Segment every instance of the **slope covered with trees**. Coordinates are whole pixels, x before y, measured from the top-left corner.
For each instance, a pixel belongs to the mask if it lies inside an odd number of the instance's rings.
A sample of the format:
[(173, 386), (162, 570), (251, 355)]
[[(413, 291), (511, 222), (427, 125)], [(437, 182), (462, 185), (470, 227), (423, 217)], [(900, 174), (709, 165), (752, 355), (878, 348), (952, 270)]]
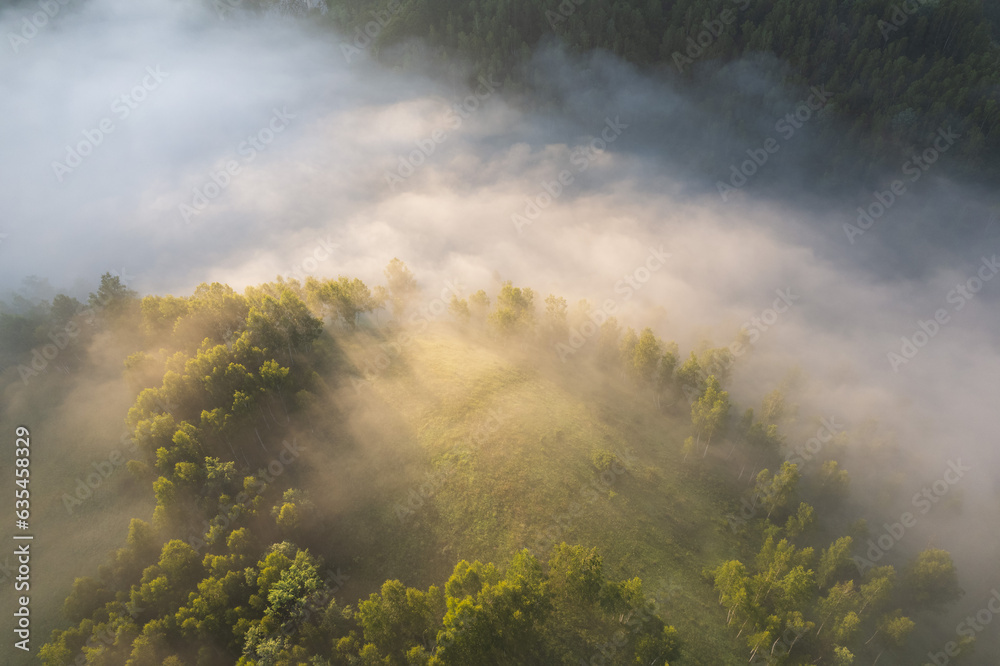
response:
[[(817, 129), (833, 152), (814, 165), (817, 175), (832, 175), (837, 183), (899, 166), (913, 154), (920, 154), (938, 129), (951, 128), (962, 136), (952, 168), (969, 176), (997, 173), (1000, 162), (1000, 48), (996, 6), (983, 0), (924, 0), (902, 3), (889, 0), (794, 2), (790, 0), (652, 0), (545, 0), (453, 0), (431, 3), (403, 0), (329, 1), (331, 11), (321, 16), (353, 37), (342, 43), (344, 49), (368, 50), (392, 60), (393, 48), (412, 38), (425, 39), (444, 67), (453, 67), (457, 55), (473, 63), (474, 75), (502, 82), (505, 92), (535, 90), (536, 77), (531, 58), (538, 46), (555, 37), (577, 53), (603, 49), (694, 91), (720, 67), (743, 58), (763, 64), (774, 75), (764, 91), (714, 90), (698, 103), (728, 127), (749, 129), (747, 113), (784, 116), (790, 109), (779, 87), (798, 89), (820, 86), (834, 94), (829, 106), (840, 122)], [(763, 54), (777, 58), (769, 64)]]
[[(92, 341), (77, 336), (68, 348), (81, 366), (116, 361), (135, 402), (123, 417), (134, 445), (127, 472), (156, 508), (132, 519), (125, 542), (102, 566), (83, 572), (66, 592), (63, 623), (40, 652), (44, 664), (457, 664), (608, 664), (915, 663), (910, 638), (926, 614), (959, 598), (955, 567), (946, 551), (903, 552), (876, 566), (859, 565), (868, 528), (847, 519), (850, 478), (835, 459), (850, 434), (841, 432), (808, 470), (792, 462), (782, 432), (796, 432), (794, 409), (777, 389), (763, 397), (760, 409), (737, 410), (725, 386), (748, 341), (740, 336), (730, 347), (701, 346), (687, 355), (649, 329), (634, 331), (584, 302), (572, 306), (554, 294), (539, 303), (534, 290), (504, 282), (495, 291), (427, 300), (407, 267), (395, 259), (386, 269), (387, 285), (372, 288), (355, 278), (278, 281), (238, 292), (222, 284), (200, 285), (190, 297), (138, 296), (107, 274), (94, 298)], [(21, 385), (27, 353), (3, 373), (6, 393)], [(82, 327), (90, 309), (80, 303), (69, 319)], [(37, 317), (51, 317), (52, 305), (38, 303)]]

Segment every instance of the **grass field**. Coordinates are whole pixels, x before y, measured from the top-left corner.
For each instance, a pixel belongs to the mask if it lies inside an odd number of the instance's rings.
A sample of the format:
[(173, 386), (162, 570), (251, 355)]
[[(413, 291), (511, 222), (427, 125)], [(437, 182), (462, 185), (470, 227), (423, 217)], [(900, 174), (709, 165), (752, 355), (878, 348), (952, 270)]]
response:
[[(610, 573), (618, 578), (642, 577), (646, 591), (657, 598), (664, 618), (678, 628), (685, 643), (685, 664), (737, 664), (744, 650), (725, 627), (725, 615), (701, 570), (735, 554), (736, 545), (723, 518), (732, 502), (732, 489), (703, 469), (700, 459), (682, 463), (681, 444), (690, 431), (687, 418), (662, 416), (654, 407), (651, 395), (640, 395), (584, 367), (554, 366), (460, 338), (441, 328), (408, 345), (402, 355), (347, 400), (356, 401), (355, 410), (377, 409), (384, 417), (354, 430), (356, 441), (384, 441), (380, 454), (355, 467), (354, 484), (367, 480), (380, 488), (359, 512), (329, 526), (337, 543), (329, 548), (349, 559), (352, 581), (341, 598), (347, 603), (374, 590), (389, 576), (416, 588), (442, 583), (460, 559), (502, 562), (524, 547), (546, 559), (549, 544), (562, 541), (598, 548)], [(601, 475), (592, 460), (596, 451), (610, 451), (619, 461)], [(359, 364), (372, 347), (360, 342), (346, 345), (345, 353)]]
[[(544, 560), (552, 544), (563, 541), (597, 548), (611, 577), (642, 577), (646, 592), (657, 600), (663, 618), (678, 628), (684, 643), (684, 664), (741, 664), (745, 650), (725, 627), (725, 614), (701, 571), (737, 554), (739, 545), (723, 517), (732, 507), (735, 489), (700, 459), (682, 462), (681, 444), (690, 431), (687, 415), (665, 416), (654, 406), (653, 397), (583, 365), (528, 357), (523, 350), (455, 334), (451, 327), (439, 326), (411, 341), (366, 383), (356, 386), (331, 376), (327, 383), (340, 385), (332, 406), (320, 405), (301, 433), (307, 456), (290, 466), (288, 483), (306, 489), (317, 506), (313, 529), (301, 540), (350, 580), (336, 595), (340, 603), (354, 605), (392, 577), (419, 588), (442, 584), (460, 559), (504, 562), (525, 547)], [(63, 499), (119, 450), (127, 461), (134, 454), (122, 444), (123, 418), (135, 397), (121, 378), (120, 359), (102, 358), (76, 376), (49, 377), (30, 388), (9, 393), (3, 418), (5, 432), (22, 423), (31, 426), (33, 439), (32, 484), (37, 556), (33, 561), (34, 642), (44, 643), (51, 629), (62, 626), (61, 607), (75, 577), (94, 574), (113, 549), (122, 546), (130, 518), (151, 519), (153, 492), (118, 466), (70, 514)], [(364, 366), (377, 350), (374, 337), (338, 336), (337, 376), (345, 365)]]

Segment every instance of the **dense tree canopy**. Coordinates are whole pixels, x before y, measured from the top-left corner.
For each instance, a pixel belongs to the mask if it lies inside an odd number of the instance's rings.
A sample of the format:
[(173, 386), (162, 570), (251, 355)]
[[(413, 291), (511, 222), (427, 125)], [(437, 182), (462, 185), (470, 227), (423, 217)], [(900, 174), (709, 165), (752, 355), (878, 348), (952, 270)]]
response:
[[(417, 590), (393, 578), (353, 606), (340, 597), (342, 575), (315, 549), (319, 510), (294, 473), (284, 471), (301, 452), (295, 432), (311, 431), (317, 402), (335, 410), (335, 390), (327, 385), (360, 372), (337, 356), (337, 345), (362, 345), (419, 329), (419, 322), (380, 322), (378, 311), (396, 308), (358, 279), (278, 281), (237, 292), (222, 284), (200, 285), (190, 297), (137, 297), (107, 275), (96, 298), (123, 303), (122, 309), (94, 314), (96, 327), (125, 336), (124, 374), (136, 397), (124, 420), (137, 447), (128, 469), (156, 500), (151, 522), (133, 519), (125, 542), (94, 575), (77, 578), (64, 604), (65, 628), (54, 632), (39, 654), (46, 665), (183, 663), (198, 664), (579, 664), (599, 655), (612, 664), (668, 664), (682, 653), (684, 638), (664, 620), (671, 608), (655, 606), (638, 578), (618, 580), (608, 574), (597, 550), (560, 543), (547, 553), (517, 552), (501, 565), (460, 560), (444, 585)], [(942, 608), (961, 596), (954, 564), (946, 550), (927, 549), (899, 571), (887, 564), (856, 571), (851, 535), (820, 542), (825, 508), (804, 499), (845, 497), (850, 479), (835, 459), (826, 460), (808, 477), (792, 462), (779, 463), (783, 441), (777, 430), (787, 411), (781, 392), (765, 396), (759, 422), (751, 409), (735, 419), (725, 385), (736, 360), (728, 348), (704, 344), (681, 365), (678, 344), (658, 338), (651, 328), (624, 330), (609, 317), (586, 338), (579, 332), (592, 313), (585, 303), (571, 310), (564, 299), (550, 294), (539, 317), (532, 289), (505, 282), (492, 298), (483, 291), (453, 301), (450, 320), (441, 325), (515, 355), (535, 347), (561, 368), (559, 346), (571, 348), (574, 362), (614, 377), (654, 415), (674, 415), (690, 434), (686, 448), (701, 442), (700, 455), (678, 461), (688, 473), (706, 478), (709, 442), (747, 442), (750, 453), (777, 464), (752, 473), (744, 517), (734, 523), (747, 555), (712, 563), (706, 572), (746, 657), (780, 663), (825, 659), (837, 664), (903, 650), (920, 612)], [(395, 261), (386, 272), (397, 285), (387, 292), (405, 301), (420, 294), (403, 262)], [(618, 454), (601, 448), (590, 457), (599, 480), (627, 473)], [(44, 318), (54, 310), (85, 318), (69, 298), (36, 307)], [(326, 446), (336, 446), (337, 432), (329, 432)], [(329, 369), (325, 382), (314, 369)]]
[[(504, 1), (467, 0), (427, 3), (405, 0), (338, 1), (325, 17), (350, 34), (372, 20), (372, 15), (390, 17), (374, 35), (371, 51), (378, 54), (413, 37), (426, 39), (445, 67), (453, 66), (455, 54), (472, 60), (474, 73), (502, 83), (504, 91), (514, 92), (531, 88), (536, 78), (530, 58), (536, 46), (556, 37), (579, 53), (599, 48), (694, 87), (718, 66), (743, 57), (761, 63), (761, 54), (772, 54), (789, 66), (774, 67), (775, 83), (799, 87), (822, 86), (836, 95), (828, 105), (848, 131), (830, 125), (822, 129), (836, 151), (817, 171), (822, 174), (835, 166), (840, 178), (871, 173), (872, 167), (897, 166), (898, 156), (923, 147), (941, 127), (951, 127), (963, 137), (957, 149), (966, 173), (974, 177), (984, 167), (994, 174), (1000, 165), (1000, 102), (995, 91), (1000, 80), (997, 11), (992, 3), (976, 0), (901, 3), (890, 0), (794, 2), (790, 0), (589, 0), (585, 2), (517, 0)], [(772, 88), (752, 102), (733, 89), (725, 101), (715, 96), (702, 102), (731, 127), (744, 127), (749, 105), (783, 118), (788, 103)]]

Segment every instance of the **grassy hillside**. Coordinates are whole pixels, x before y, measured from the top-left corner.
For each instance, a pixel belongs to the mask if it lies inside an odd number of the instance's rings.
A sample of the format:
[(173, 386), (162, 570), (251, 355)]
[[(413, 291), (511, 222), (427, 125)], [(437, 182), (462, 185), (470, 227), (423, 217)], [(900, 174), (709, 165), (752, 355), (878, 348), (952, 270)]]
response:
[[(407, 346), (404, 355), (360, 389), (360, 408), (391, 412), (402, 430), (400, 459), (409, 460), (407, 479), (382, 490), (371, 511), (337, 530), (338, 537), (366, 532), (374, 537), (361, 543), (355, 577), (361, 594), (373, 591), (387, 578), (399, 577), (408, 585), (424, 587), (444, 578), (458, 560), (504, 561), (524, 547), (543, 555), (552, 543), (562, 541), (598, 548), (609, 568), (619, 577), (641, 576), (646, 590), (657, 595), (665, 618), (684, 635), (690, 664), (740, 663), (714, 592), (702, 579), (701, 570), (735, 554), (736, 544), (723, 518), (733, 503), (732, 490), (693, 462), (682, 463), (681, 443), (691, 430), (686, 419), (658, 415), (650, 398), (582, 367), (569, 365), (556, 368), (515, 358), (464, 340), (443, 326)], [(623, 464), (601, 476), (592, 460), (596, 452), (612, 452)], [(371, 342), (347, 346), (347, 352), (361, 367)]]
[[(87, 664), (216, 663), (414, 666), (575, 663), (618, 637), (628, 644), (611, 663), (732, 664), (777, 650), (779, 664), (838, 653), (901, 663), (915, 619), (960, 597), (954, 566), (947, 552), (928, 548), (903, 566), (855, 570), (851, 535), (867, 536), (847, 525), (848, 474), (838, 468), (831, 445), (803, 478), (795, 464), (783, 463), (779, 422), (797, 429), (779, 391), (764, 396), (760, 413), (735, 409), (723, 387), (736, 358), (729, 349), (704, 347), (681, 363), (677, 345), (608, 320), (580, 352), (562, 364), (554, 346), (587, 316), (553, 295), (537, 315), (532, 290), (504, 283), (492, 303), (484, 292), (451, 302), (448, 321), (404, 317), (418, 290), (399, 261), (390, 265), (388, 294), (347, 278), (264, 284), (239, 294), (222, 284), (200, 285), (191, 298), (145, 297), (116, 290), (112, 276), (101, 278), (112, 305), (88, 341), (67, 351), (77, 362), (19, 387), (17, 368), (5, 372), (6, 425), (30, 425), (37, 450), (32, 469), (35, 527), (46, 548), (36, 563), (36, 630), (57, 628), (39, 655), (43, 664), (63, 666), (85, 656)], [(390, 304), (396, 317), (387, 324), (366, 316)], [(89, 497), (76, 494), (82, 479), (96, 479)], [(732, 519), (749, 500), (754, 507), (743, 521)]]

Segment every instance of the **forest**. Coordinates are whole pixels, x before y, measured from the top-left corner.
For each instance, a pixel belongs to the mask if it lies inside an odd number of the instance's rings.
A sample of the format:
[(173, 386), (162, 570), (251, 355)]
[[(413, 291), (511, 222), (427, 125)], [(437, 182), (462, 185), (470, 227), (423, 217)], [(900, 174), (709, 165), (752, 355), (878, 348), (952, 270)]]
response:
[[(470, 666), (926, 666), (995, 664), (1000, 642), (982, 619), (1000, 596), (1000, 457), (996, 446), (995, 379), (1000, 367), (995, 269), (1000, 248), (1000, 2), (982, 0), (89, 0), (77, 3), (22, 0), (0, 9), (16, 57), (0, 61), (10, 89), (2, 166), (13, 204), (0, 231), (0, 430), (21, 440), (14, 502), (31, 506), (31, 595), (20, 598), (10, 554), (0, 554), (0, 598), (8, 626), (32, 626), (21, 647), (0, 646), (0, 662), (49, 666)], [(108, 99), (133, 102), (112, 124)]]
[[(504, 82), (503, 88), (508, 94), (526, 93), (526, 100), (544, 100), (546, 91), (539, 88), (532, 57), (539, 45), (556, 40), (578, 54), (600, 49), (663, 76), (664, 80), (696, 94), (721, 69), (741, 61), (757, 62), (772, 78), (743, 89), (713, 87), (698, 99), (718, 127), (736, 128), (754, 139), (752, 118), (763, 110), (782, 116), (784, 111), (782, 89), (822, 86), (836, 94), (829, 109), (846, 126), (825, 125), (822, 138), (836, 147), (834, 154), (815, 158), (811, 170), (832, 180), (831, 187), (866, 183), (887, 168), (896, 168), (941, 128), (951, 128), (963, 136), (953, 173), (985, 182), (996, 178), (1000, 164), (1000, 43), (1000, 8), (986, 0), (863, 0), (859, 2), (770, 0), (552, 0), (458, 1), (427, 3), (410, 0), (330, 1), (330, 11), (317, 19), (330, 22), (355, 38), (344, 42), (347, 48), (361, 46), (390, 64), (404, 67), (408, 58), (398, 50), (415, 38), (424, 39), (442, 67), (459, 71), (464, 61), (472, 62), (470, 81), (483, 74)], [(690, 150), (705, 151), (704, 144)]]
[[(92, 350), (111, 347), (134, 402), (122, 417), (128, 431), (127, 494), (150, 497), (153, 515), (134, 515), (122, 543), (95, 572), (75, 579), (62, 607), (63, 621), (40, 651), (42, 664), (638, 664), (731, 663), (906, 663), (906, 644), (920, 617), (962, 597), (950, 553), (929, 547), (898, 567), (870, 562), (863, 555), (879, 533), (842, 517), (852, 481), (835, 456), (851, 436), (832, 428), (831, 443), (811, 465), (787, 445), (782, 430), (793, 429), (795, 407), (778, 387), (762, 397), (759, 409), (737, 409), (725, 387), (749, 337), (744, 330), (732, 345), (682, 352), (648, 328), (637, 331), (594, 308), (504, 282), (491, 295), (485, 291), (429, 301), (404, 263), (395, 258), (385, 269), (386, 285), (370, 287), (357, 278), (279, 280), (237, 292), (224, 284), (202, 284), (189, 297), (138, 295), (109, 272), (86, 304), (59, 294), (23, 315), (5, 315), (5, 335), (21, 332), (20, 352), (3, 373), (7, 393), (18, 385), (53, 387), (61, 372), (93, 374), (95, 365), (115, 362)], [(376, 410), (366, 418), (388, 419), (395, 406), (416, 430), (404, 433), (392, 456), (415, 459), (415, 469), (386, 484), (386, 461), (347, 462), (362, 444), (352, 411)], [(32, 369), (30, 348), (56, 344), (46, 331), (65, 331), (66, 349), (46, 367)], [(389, 563), (399, 576), (379, 580), (383, 564), (343, 565), (345, 550)], [(364, 501), (326, 490), (331, 484), (356, 488), (376, 484)], [(86, 511), (85, 498), (63, 495), (69, 513)], [(590, 336), (568, 356), (558, 351), (575, 335)], [(544, 400), (544, 416), (536, 416), (522, 401)], [(680, 584), (663, 580), (668, 569), (690, 576)], [(562, 404), (548, 394), (563, 393), (584, 405)], [(666, 516), (647, 514), (667, 498)], [(544, 507), (566, 507), (560, 516), (545, 516)], [(399, 579), (430, 581), (426, 587), (411, 587)]]

